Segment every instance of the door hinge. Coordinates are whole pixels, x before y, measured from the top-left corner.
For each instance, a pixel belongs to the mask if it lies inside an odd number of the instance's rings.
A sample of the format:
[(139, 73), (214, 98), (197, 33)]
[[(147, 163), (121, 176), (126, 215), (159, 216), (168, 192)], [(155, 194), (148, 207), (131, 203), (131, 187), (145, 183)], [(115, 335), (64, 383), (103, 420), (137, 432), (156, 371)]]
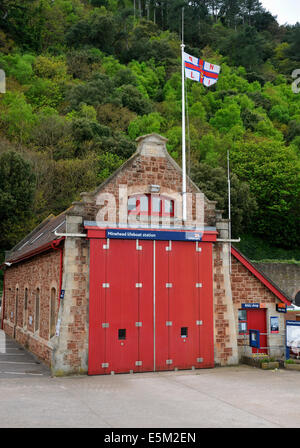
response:
[(201, 358), (197, 358), (197, 361), (198, 363), (202, 363), (203, 362), (203, 358), (199, 357)]
[(166, 362), (167, 365), (169, 365), (173, 363), (173, 360), (171, 359), (167, 359)]
[(142, 361), (136, 361), (135, 364), (137, 366), (142, 366)]
[(170, 245), (165, 247), (166, 251), (171, 251), (172, 249), (172, 242), (170, 239), (169, 244)]
[(172, 326), (172, 321), (166, 321), (166, 326)]
[(135, 325), (137, 327), (142, 327), (142, 322), (136, 322)]
[(102, 286), (104, 288), (109, 288), (110, 286), (110, 284), (108, 283), (103, 283)]
[(106, 244), (103, 244), (103, 248), (104, 250), (108, 250), (109, 248), (109, 240), (108, 238)]
[(202, 283), (196, 283), (196, 288), (202, 288)]
[(139, 241), (137, 238), (136, 243), (136, 250), (142, 250), (142, 246), (140, 244), (139, 246)]
[(198, 240), (196, 243), (196, 252), (202, 252), (202, 248), (200, 247), (199, 246)]
[(172, 283), (166, 283), (166, 288), (172, 288)]
[(201, 320), (197, 320), (196, 323), (196, 325), (200, 326), (203, 325), (203, 321)]
[(142, 283), (136, 283), (136, 288), (142, 288)]
[(102, 323), (102, 328), (109, 328), (109, 323)]
[(101, 367), (102, 365), (102, 368), (108, 368), (109, 367), (109, 363), (102, 363)]

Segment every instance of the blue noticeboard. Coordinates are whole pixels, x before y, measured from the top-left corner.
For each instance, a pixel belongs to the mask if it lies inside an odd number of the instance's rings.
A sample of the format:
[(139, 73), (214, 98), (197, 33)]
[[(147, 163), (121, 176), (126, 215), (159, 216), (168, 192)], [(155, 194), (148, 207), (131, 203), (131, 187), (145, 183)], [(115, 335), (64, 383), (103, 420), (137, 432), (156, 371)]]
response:
[(299, 356), (300, 350), (300, 321), (298, 321), (286, 320), (286, 359), (290, 359), (291, 355), (296, 357)]
[(260, 334), (259, 330), (257, 330), (249, 329), (249, 344), (251, 347), (260, 348)]
[(203, 233), (199, 231), (192, 232), (170, 231), (144, 230), (113, 229), (106, 229), (106, 238), (115, 239), (128, 239), (151, 240), (160, 240), (171, 241), (169, 240), (178, 241), (201, 241), (202, 239)]

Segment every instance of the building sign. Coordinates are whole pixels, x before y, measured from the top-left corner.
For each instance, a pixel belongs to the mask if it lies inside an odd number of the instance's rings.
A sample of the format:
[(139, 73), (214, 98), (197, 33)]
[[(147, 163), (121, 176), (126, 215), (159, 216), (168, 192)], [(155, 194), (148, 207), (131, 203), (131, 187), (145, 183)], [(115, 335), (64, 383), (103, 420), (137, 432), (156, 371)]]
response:
[(288, 320), (286, 322), (286, 357), (287, 359), (292, 358), (298, 359), (300, 354), (300, 321), (296, 321)]
[(167, 231), (145, 230), (139, 230), (117, 229), (106, 229), (106, 238), (113, 239), (128, 239), (151, 240), (160, 240), (171, 241), (169, 240), (178, 241), (201, 241), (203, 233), (201, 232), (193, 232)]
[(285, 313), (287, 312), (287, 308), (286, 304), (282, 303), (277, 303), (276, 306), (276, 311), (281, 313)]
[(271, 317), (270, 318), (270, 329), (271, 333), (279, 333), (279, 321), (278, 316), (273, 316)]
[(259, 309), (260, 307), (260, 303), (243, 303), (242, 306), (243, 309)]

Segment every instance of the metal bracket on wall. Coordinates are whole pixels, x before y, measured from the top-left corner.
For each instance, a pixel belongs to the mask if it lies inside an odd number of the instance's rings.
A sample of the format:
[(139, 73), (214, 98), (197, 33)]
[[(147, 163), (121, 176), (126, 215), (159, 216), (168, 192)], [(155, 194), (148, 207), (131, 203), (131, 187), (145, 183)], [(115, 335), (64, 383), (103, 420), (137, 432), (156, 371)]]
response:
[(166, 288), (172, 288), (172, 283), (166, 283)]
[(102, 323), (102, 328), (109, 328), (109, 323)]
[(142, 366), (142, 361), (136, 361), (135, 364), (137, 366)]
[(108, 283), (103, 283), (102, 286), (104, 288), (109, 288), (110, 286), (110, 284)]
[(166, 321), (166, 326), (172, 326), (172, 321)]
[(167, 359), (166, 362), (167, 365), (169, 365), (173, 363), (173, 360), (171, 359)]
[(171, 251), (172, 249), (172, 242), (170, 239), (169, 244), (170, 245), (165, 247), (166, 251)]
[(142, 288), (142, 283), (136, 283), (136, 288)]
[(203, 358), (197, 358), (197, 363), (202, 363), (203, 362)]
[(202, 283), (196, 283), (196, 288), (202, 288)]
[(108, 238), (106, 244), (103, 244), (103, 248), (104, 250), (108, 250), (109, 248), (109, 240)]
[(142, 327), (142, 322), (136, 322), (135, 325), (137, 327)]
[(196, 245), (196, 252), (202, 252), (202, 248), (200, 246), (199, 248), (199, 243), (197, 240)]
[(203, 325), (203, 321), (201, 320), (197, 320), (196, 323), (197, 326), (199, 326)]
[(101, 364), (102, 368), (108, 368), (109, 367), (109, 363), (103, 363)]
[(136, 250), (142, 250), (142, 246), (139, 245), (139, 241), (137, 238), (136, 243)]

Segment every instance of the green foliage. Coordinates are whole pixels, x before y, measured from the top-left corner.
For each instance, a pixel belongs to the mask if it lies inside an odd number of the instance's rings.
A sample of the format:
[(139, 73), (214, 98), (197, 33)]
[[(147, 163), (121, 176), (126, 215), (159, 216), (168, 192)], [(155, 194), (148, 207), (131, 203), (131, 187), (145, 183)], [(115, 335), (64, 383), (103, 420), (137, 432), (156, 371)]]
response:
[(8, 151), (0, 153), (0, 252), (17, 243), (26, 233), (29, 229), (27, 224), (31, 224), (32, 212), (32, 208), (34, 197), (35, 180), (31, 165), (26, 161), (17, 153), (13, 151)]
[(138, 136), (148, 134), (153, 132), (160, 133), (162, 125), (164, 121), (163, 117), (159, 113), (155, 112), (148, 115), (144, 115), (131, 122), (128, 128), (128, 133), (131, 139), (136, 139)]
[(270, 240), (276, 245), (281, 245), (288, 248), (293, 246), (299, 244), (298, 219), (299, 215), (300, 193), (299, 171), (300, 165), (299, 160), (291, 149), (286, 147), (280, 142), (269, 140), (265, 138), (251, 138), (241, 144), (240, 141), (233, 146), (231, 158), (233, 163), (233, 171), (240, 179), (248, 182), (251, 190), (256, 198), (258, 207), (253, 222), (253, 232)]
[[(14, 149), (22, 152), (34, 172), (36, 186), (32, 212), (36, 219), (26, 218), (29, 227), (53, 212), (60, 212), (76, 199), (81, 191), (89, 190), (104, 180), (135, 151), (134, 139), (143, 133), (158, 132), (168, 138), (167, 149), (180, 164), (181, 154), (181, 64), (180, 57), (181, 7), (185, 7), (185, 51), (197, 57), (221, 65), (219, 82), (209, 89), (187, 79), (187, 143), (192, 177), (209, 198), (216, 200), (227, 217), (227, 151), (230, 151), (231, 171), (233, 234), (237, 237), (246, 232), (249, 237), (263, 238), (265, 246), (257, 245), (261, 258), (277, 257), (279, 249), (293, 258), (290, 248), (299, 242), (299, 168), (300, 146), (300, 95), (291, 91), (291, 72), (299, 66), (299, 25), (280, 27), (273, 16), (256, 0), (224, 0), (190, 1), (186, 0), (136, 1), (134, 12), (132, 0), (1, 0), (0, 5), (0, 67), (6, 71), (7, 93), (0, 98), (0, 116), (1, 124), (0, 149), (14, 142)], [(21, 234), (24, 222), (21, 218), (12, 225), (14, 235)], [(245, 242), (245, 254), (253, 252), (256, 243), (252, 241), (249, 248)], [(6, 249), (13, 243), (6, 226), (7, 238)]]

